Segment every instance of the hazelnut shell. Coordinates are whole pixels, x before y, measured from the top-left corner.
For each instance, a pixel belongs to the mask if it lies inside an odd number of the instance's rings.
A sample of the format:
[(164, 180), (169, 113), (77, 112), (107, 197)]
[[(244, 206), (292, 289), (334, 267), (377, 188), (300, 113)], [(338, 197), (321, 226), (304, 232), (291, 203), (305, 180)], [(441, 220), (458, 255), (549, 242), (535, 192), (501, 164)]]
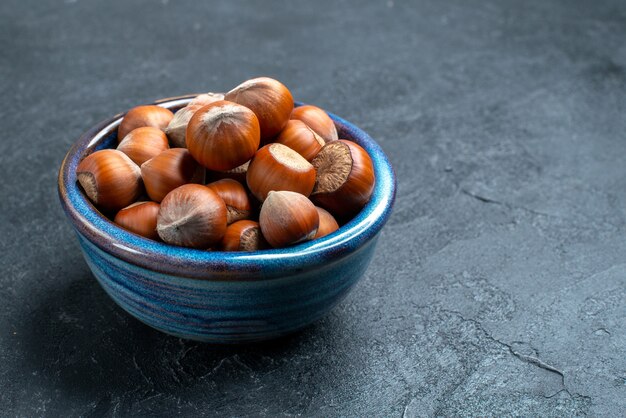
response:
[(77, 179), (88, 197), (96, 206), (106, 211), (116, 211), (134, 202), (143, 191), (140, 169), (128, 156), (120, 151), (111, 149), (104, 149), (93, 153), (84, 158), (77, 167)]
[(284, 190), (297, 192), (306, 196), (310, 195), (315, 184), (315, 169), (305, 158), (290, 148), (282, 144), (272, 143), (259, 149), (250, 163), (247, 174), (247, 184), (250, 190), (259, 201), (263, 202), (271, 190), (280, 191)]
[(223, 179), (207, 184), (207, 187), (216, 192), (225, 202), (227, 209), (227, 223), (230, 224), (234, 222), (248, 218), (250, 214), (250, 203), (247, 192), (242, 184), (232, 179)]
[(208, 248), (221, 241), (226, 231), (227, 210), (223, 200), (212, 190), (202, 185), (192, 184), (186, 184), (171, 191), (162, 201), (157, 220), (157, 231), (162, 240), (173, 245), (197, 248)]
[(373, 191), (375, 181), (373, 166), (371, 159), (365, 150), (354, 142), (343, 140), (328, 142), (312, 161), (312, 163), (316, 170), (316, 184), (311, 196), (313, 202), (327, 210), (336, 217), (344, 220), (358, 213), (369, 200)]
[(204, 169), (197, 163), (186, 149), (180, 148), (173, 148), (164, 151), (157, 156), (145, 162), (141, 167), (141, 172), (147, 193), (151, 200), (161, 202), (168, 193), (181, 185), (189, 183), (203, 183)]
[(202, 107), (202, 105), (195, 105), (189, 104), (176, 112), (168, 125), (165, 129), (165, 132), (169, 140), (172, 147), (181, 148), (186, 148), (186, 133), (188, 124), (194, 113)]
[(137, 202), (120, 210), (114, 218), (114, 222), (129, 231), (153, 240), (160, 240), (156, 230), (157, 224), (157, 216), (159, 211), (160, 205), (154, 202), (144, 201), (146, 202)]
[(329, 212), (322, 208), (316, 207), (318, 213), (319, 219), (319, 226), (317, 232), (314, 237), (314, 239), (320, 238), (325, 236), (339, 229), (339, 225), (333, 216)]
[(261, 138), (265, 140), (274, 136), (282, 130), (288, 121), (294, 106), (294, 102), (291, 93), (285, 85), (274, 79), (266, 77), (260, 77), (245, 81), (230, 91), (225, 96), (225, 100), (233, 101), (249, 108), (256, 114), (260, 125), (261, 134)]
[(136, 128), (148, 126), (154, 127), (163, 130), (165, 129), (173, 117), (173, 113), (169, 110), (159, 106), (153, 105), (147, 105), (143, 106), (137, 106), (128, 111), (120, 123), (118, 130), (118, 143), (129, 133)]
[(239, 104), (226, 101), (218, 101), (201, 108), (190, 118), (186, 134), (186, 144), (192, 156), (202, 165), (210, 170), (223, 171), (234, 169), (250, 160), (258, 148), (260, 141), (259, 123), (255, 114), (249, 109)]
[(325, 140), (310, 128), (303, 122), (299, 120), (289, 120), (284, 128), (274, 140), (275, 143), (280, 143), (292, 149), (300, 154), (308, 161), (312, 160), (322, 148), (325, 144)]
[(258, 222), (247, 220), (240, 220), (228, 226), (227, 230), (222, 240), (220, 247), (223, 251), (255, 251), (269, 248), (269, 244), (264, 239)]
[(315, 235), (317, 231), (319, 223), (319, 215), (313, 203), (305, 196), (298, 193), (287, 191), (271, 191), (267, 197), (261, 208), (259, 223), (264, 237), (271, 246), (276, 248), (294, 244), (312, 239)]
[(318, 107), (310, 105), (304, 105), (293, 109), (290, 118), (293, 120), (300, 120), (321, 136), (326, 142), (337, 140), (338, 136), (337, 130), (335, 124), (325, 111)]
[(152, 127), (141, 127), (133, 130), (119, 143), (117, 149), (125, 153), (134, 162), (139, 166), (148, 160), (158, 155), (165, 150), (169, 148), (168, 139), (162, 130)]

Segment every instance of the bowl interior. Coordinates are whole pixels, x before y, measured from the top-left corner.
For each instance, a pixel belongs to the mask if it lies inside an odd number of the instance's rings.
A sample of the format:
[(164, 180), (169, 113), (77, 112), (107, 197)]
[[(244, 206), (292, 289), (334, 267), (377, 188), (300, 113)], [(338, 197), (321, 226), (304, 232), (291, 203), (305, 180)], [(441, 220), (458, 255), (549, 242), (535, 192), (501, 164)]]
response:
[[(77, 232), (103, 250), (121, 259), (148, 269), (184, 277), (218, 280), (249, 280), (273, 278), (299, 272), (341, 258), (374, 237), (380, 230), (388, 218), (395, 198), (396, 183), (393, 169), (381, 148), (370, 136), (357, 127), (337, 116), (329, 113), (337, 127), (340, 137), (356, 142), (368, 152), (373, 161), (376, 181), (372, 197), (361, 212), (335, 232), (323, 238), (299, 244), (291, 247), (250, 252), (212, 252), (173, 246), (144, 238), (120, 228), (97, 210), (81, 191), (76, 180), (76, 167), (85, 156), (97, 150), (117, 147), (116, 131), (124, 114), (119, 114), (100, 123), (85, 133), (71, 148), (62, 164), (59, 175), (59, 193), (62, 205)], [(195, 95), (159, 100), (156, 104), (174, 111), (186, 105)]]

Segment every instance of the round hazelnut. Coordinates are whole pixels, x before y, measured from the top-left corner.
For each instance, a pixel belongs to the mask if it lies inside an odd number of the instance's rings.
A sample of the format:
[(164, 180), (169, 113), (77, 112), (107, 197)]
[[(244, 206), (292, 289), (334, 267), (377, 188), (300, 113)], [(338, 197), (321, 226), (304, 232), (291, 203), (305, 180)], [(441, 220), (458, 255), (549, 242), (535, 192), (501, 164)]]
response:
[(355, 215), (369, 200), (373, 191), (375, 179), (373, 165), (371, 159), (365, 150), (354, 142), (343, 140), (328, 142), (311, 162), (316, 170), (316, 184), (311, 196), (316, 205), (323, 207), (337, 217), (343, 219)]
[(260, 227), (264, 237), (272, 247), (281, 247), (301, 242), (312, 239), (315, 235), (317, 231), (319, 223), (319, 215), (313, 203), (305, 196), (298, 193), (287, 191), (271, 191), (262, 205), (259, 220)]
[(325, 141), (316, 133), (303, 122), (299, 120), (289, 120), (284, 128), (276, 138), (274, 142), (282, 144), (294, 150), (304, 157), (306, 160), (311, 161), (322, 148), (325, 144)]
[(325, 236), (339, 229), (339, 225), (333, 216), (329, 212), (322, 208), (316, 207), (319, 217), (319, 226), (317, 232), (314, 237), (314, 239), (320, 238)]
[(173, 113), (169, 110), (159, 106), (153, 105), (147, 105), (145, 106), (137, 106), (128, 111), (122, 120), (118, 128), (118, 142), (120, 142), (128, 133), (137, 128), (148, 126), (154, 127), (162, 130), (166, 128), (170, 121), (173, 117)]
[(188, 124), (186, 135), (186, 143), (190, 153), (199, 163), (210, 170), (223, 171), (230, 170), (239, 166), (250, 160), (259, 146), (260, 140), (258, 119), (252, 111), (244, 106), (229, 101), (218, 101), (201, 108), (193, 115)]
[(279, 191), (284, 190), (297, 192), (307, 196), (311, 193), (315, 184), (315, 170), (311, 164), (294, 150), (282, 144), (272, 143), (259, 149), (250, 163), (247, 174), (247, 183), (250, 190), (259, 201), (263, 202), (271, 190)]
[(227, 223), (229, 224), (249, 217), (251, 208), (247, 192), (242, 184), (232, 179), (223, 179), (207, 184), (207, 187), (216, 192), (225, 202), (227, 209)]
[(90, 200), (100, 208), (106, 211), (116, 211), (134, 202), (139, 196), (143, 190), (140, 169), (128, 156), (120, 151), (111, 149), (104, 149), (93, 153), (84, 158), (77, 167), (77, 179)]
[(196, 162), (187, 149), (179, 148), (173, 148), (164, 151), (155, 157), (147, 161), (141, 165), (141, 173), (147, 193), (151, 200), (161, 202), (168, 193), (181, 185), (189, 183), (202, 183), (204, 179), (204, 169)]
[(273, 137), (283, 129), (289, 118), (294, 106), (293, 98), (286, 86), (274, 79), (266, 77), (259, 77), (244, 82), (230, 91), (225, 95), (225, 99), (234, 102), (238, 103), (251, 109), (257, 116), (260, 126), (261, 139), (267, 139)]
[(220, 246), (223, 251), (255, 251), (268, 248), (270, 247), (263, 237), (260, 228), (259, 223), (251, 220), (241, 220), (229, 225), (223, 238)]
[(139, 166), (148, 160), (158, 155), (165, 150), (169, 148), (167, 136), (162, 130), (152, 127), (141, 127), (133, 130), (120, 142), (117, 148), (128, 156), (134, 162)]
[(293, 109), (290, 117), (291, 119), (300, 120), (321, 136), (326, 142), (337, 140), (338, 136), (337, 130), (335, 124), (325, 111), (316, 106), (308, 105), (304, 105)]
[(197, 248), (208, 248), (221, 241), (226, 231), (227, 223), (226, 207), (222, 199), (212, 190), (202, 185), (192, 184), (186, 184), (171, 191), (162, 201), (157, 219), (157, 231), (162, 240), (173, 245)]

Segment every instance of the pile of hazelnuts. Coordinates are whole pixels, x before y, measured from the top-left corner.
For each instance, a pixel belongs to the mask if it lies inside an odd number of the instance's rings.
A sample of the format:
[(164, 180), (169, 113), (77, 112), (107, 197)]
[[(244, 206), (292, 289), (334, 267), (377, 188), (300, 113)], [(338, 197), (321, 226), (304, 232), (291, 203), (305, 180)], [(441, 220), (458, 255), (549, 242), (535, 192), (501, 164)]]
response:
[(262, 77), (246, 81), (225, 94), (208, 93), (197, 96), (185, 107), (174, 113), (157, 105), (139, 106), (132, 109), (122, 119), (117, 132), (118, 148), (95, 151), (83, 159), (77, 167), (77, 178), (85, 193), (100, 211), (125, 229), (142, 236), (174, 245), (210, 250), (247, 251), (287, 246), (331, 234), (363, 208), (370, 198), (375, 182), (372, 162), (366, 151), (356, 143), (339, 138), (334, 123), (322, 109), (308, 105), (295, 108), (291, 92), (278, 80)]

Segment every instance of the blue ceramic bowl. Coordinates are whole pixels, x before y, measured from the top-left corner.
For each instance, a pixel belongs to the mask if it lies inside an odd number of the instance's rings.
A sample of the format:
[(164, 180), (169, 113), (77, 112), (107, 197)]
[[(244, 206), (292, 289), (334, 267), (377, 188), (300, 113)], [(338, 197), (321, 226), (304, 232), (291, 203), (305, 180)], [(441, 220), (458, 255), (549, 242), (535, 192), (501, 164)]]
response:
[[(64, 210), (75, 230), (85, 259), (99, 283), (115, 302), (134, 317), (157, 330), (183, 338), (216, 343), (233, 343), (257, 341), (278, 337), (309, 325), (327, 313), (342, 300), (364, 273), (373, 255), (378, 234), (390, 215), (395, 196), (395, 176), (387, 157), (373, 139), (351, 123), (331, 114), (341, 137), (356, 142), (366, 149), (374, 163), (376, 182), (371, 200), (357, 216), (337, 231), (323, 238), (287, 248), (244, 253), (211, 252), (172, 246), (143, 238), (118, 227), (94, 208), (76, 184), (76, 167), (85, 156), (97, 150), (117, 146), (116, 131), (123, 114), (118, 114), (87, 131), (69, 151), (61, 166), (58, 183), (60, 199)], [(157, 104), (175, 111), (189, 102), (193, 95), (161, 100)]]

